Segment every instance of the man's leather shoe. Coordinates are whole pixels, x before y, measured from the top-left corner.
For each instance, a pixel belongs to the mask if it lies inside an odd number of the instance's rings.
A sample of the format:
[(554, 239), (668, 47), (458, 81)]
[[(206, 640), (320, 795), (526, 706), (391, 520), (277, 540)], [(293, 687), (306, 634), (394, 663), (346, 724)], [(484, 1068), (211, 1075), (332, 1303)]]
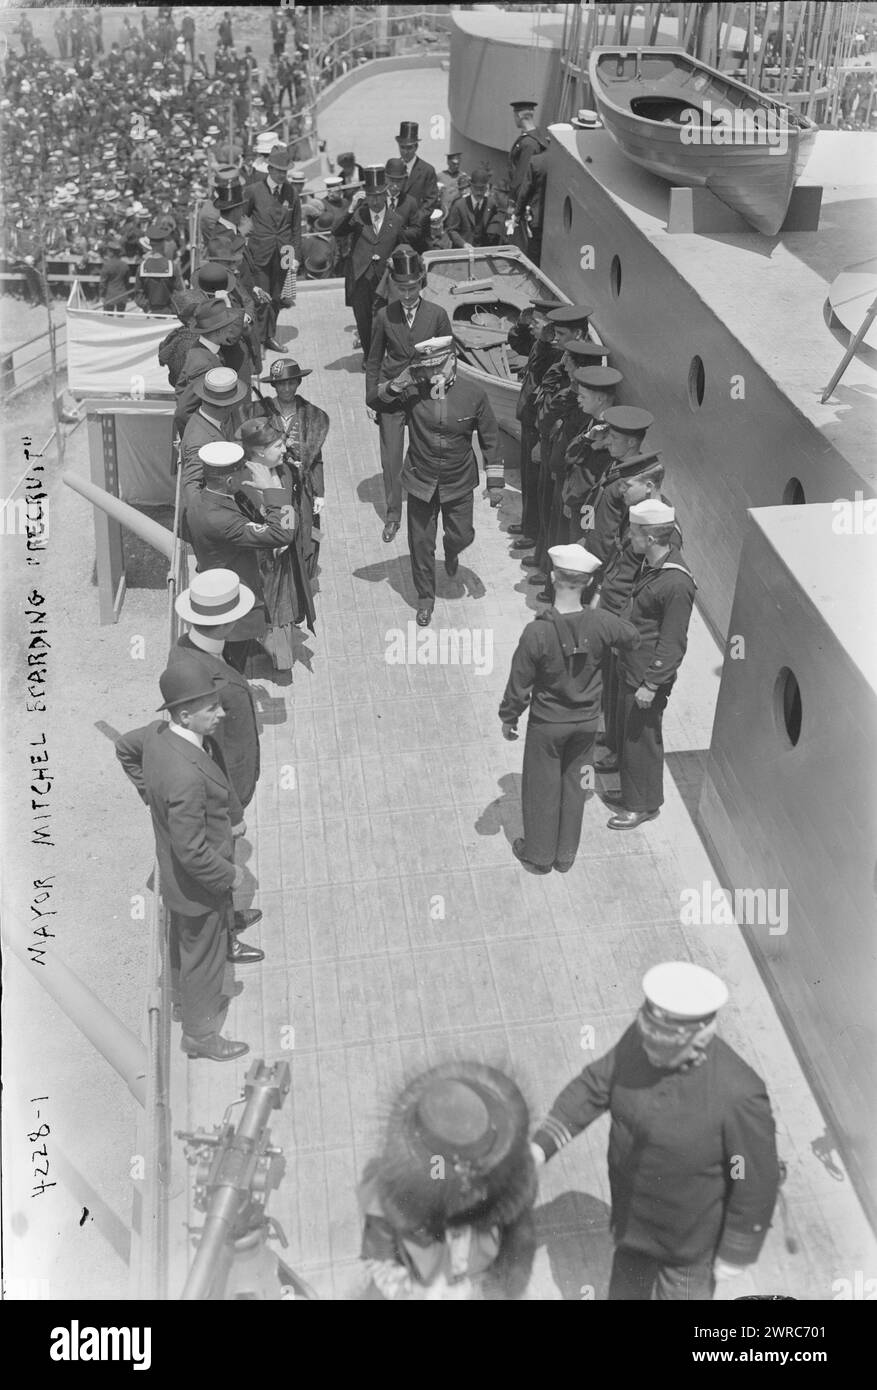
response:
[(608, 820), (607, 827), (616, 830), (626, 830), (635, 828), (645, 822), (656, 818), (660, 812), (656, 811), (620, 811)]
[(428, 626), (432, 617), (433, 608), (425, 607), (421, 607), (417, 609), (416, 618), (416, 624), (422, 627)]
[(617, 758), (613, 756), (602, 760), (595, 761), (594, 766), (596, 772), (604, 774), (616, 773), (620, 771), (620, 764)]
[(459, 559), (458, 555), (449, 556), (445, 555), (444, 565), (446, 573), (450, 576), (456, 575), (459, 568)]
[(619, 807), (625, 809), (620, 790), (607, 790), (602, 795), (602, 800), (607, 804)]
[(232, 928), (233, 933), (241, 933), (261, 920), (263, 915), (261, 910), (256, 909), (235, 910)]
[[(182, 1010), (179, 1004), (172, 1005), (172, 1019), (174, 1023), (182, 1023)], [(234, 983), (231, 995), (225, 997), (238, 997), (243, 992), (244, 986), (242, 982), (239, 981)]]
[(524, 535), (522, 525), (515, 523), (508, 525), (507, 532), (509, 535), (520, 536)]
[(265, 346), (269, 351), (280, 352), (285, 352), (283, 345), (279, 343), (274, 337), (266, 339)]
[(389, 543), (394, 539), (400, 528), (400, 521), (392, 520), (388, 520), (385, 524), (382, 533), (382, 539), (385, 543)]
[(558, 860), (554, 862), (553, 867), (556, 871), (563, 873), (570, 871), (574, 864), (575, 860), (565, 861), (560, 861)]
[(521, 558), (520, 562), (523, 566), (541, 570), (541, 563), (534, 555), (526, 555)]
[(527, 576), (527, 582), (532, 584), (537, 583), (544, 584), (546, 577), (544, 573), (541, 569), (536, 569), (534, 572)]
[(512, 849), (515, 856), (520, 862), (528, 868), (537, 873), (546, 874), (551, 871), (551, 866), (545, 866), (536, 864), (526, 858), (523, 852), (525, 847), (524, 839), (520, 838), (515, 840), (512, 845)]
[(217, 1032), (199, 1040), (184, 1034), (181, 1041), (181, 1048), (188, 1057), (193, 1059), (202, 1058), (218, 1061), (230, 1061), (249, 1053), (249, 1044), (224, 1038)]
[(229, 949), (227, 959), (234, 964), (243, 965), (257, 963), (265, 959), (265, 952), (259, 949), (245, 944), (235, 939)]
[(547, 589), (543, 589), (535, 596), (537, 601), (541, 601), (549, 604), (553, 603), (553, 597)]
[(522, 537), (512, 542), (512, 550), (516, 552), (519, 551), (523, 551), (532, 549), (536, 542), (526, 537)]

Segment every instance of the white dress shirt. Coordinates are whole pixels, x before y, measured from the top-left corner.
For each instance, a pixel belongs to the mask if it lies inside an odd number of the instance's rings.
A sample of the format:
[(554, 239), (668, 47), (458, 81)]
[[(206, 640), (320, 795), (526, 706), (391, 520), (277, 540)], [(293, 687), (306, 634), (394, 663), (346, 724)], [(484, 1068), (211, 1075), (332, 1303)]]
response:
[(203, 736), (172, 721), (169, 726), (171, 731), (180, 737), (193, 744), (197, 747), (203, 749), (204, 745), (204, 740)]

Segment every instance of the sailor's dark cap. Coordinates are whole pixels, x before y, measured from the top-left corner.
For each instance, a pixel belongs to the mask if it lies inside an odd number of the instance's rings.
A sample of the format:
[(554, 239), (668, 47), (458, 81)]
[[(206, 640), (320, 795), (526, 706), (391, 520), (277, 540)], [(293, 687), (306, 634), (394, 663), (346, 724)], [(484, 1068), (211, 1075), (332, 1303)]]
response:
[(572, 327), (587, 324), (593, 312), (593, 308), (589, 306), (577, 305), (565, 306), (554, 308), (549, 315), (550, 320), (557, 325)]
[(654, 416), (647, 410), (633, 406), (616, 406), (606, 411), (604, 415), (604, 421), (616, 432), (627, 434), (636, 434), (644, 432), (654, 423)]

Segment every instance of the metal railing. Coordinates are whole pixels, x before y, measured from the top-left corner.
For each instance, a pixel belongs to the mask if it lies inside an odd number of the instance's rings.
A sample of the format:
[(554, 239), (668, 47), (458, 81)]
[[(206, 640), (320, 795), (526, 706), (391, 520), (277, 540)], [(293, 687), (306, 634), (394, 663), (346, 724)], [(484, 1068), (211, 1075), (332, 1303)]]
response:
[[(6, 396), (40, 380), (51, 370), (51, 347), (49, 330), (47, 329), (0, 355), (0, 392)], [(26, 361), (19, 364), (15, 361), (16, 355), (37, 343), (44, 343), (40, 350), (27, 357)], [(66, 322), (55, 326), (54, 332), (56, 353), (67, 346), (59, 341), (60, 335), (66, 335)], [(38, 362), (42, 364), (33, 371), (28, 370)], [(58, 365), (63, 365), (63, 361), (59, 359)]]

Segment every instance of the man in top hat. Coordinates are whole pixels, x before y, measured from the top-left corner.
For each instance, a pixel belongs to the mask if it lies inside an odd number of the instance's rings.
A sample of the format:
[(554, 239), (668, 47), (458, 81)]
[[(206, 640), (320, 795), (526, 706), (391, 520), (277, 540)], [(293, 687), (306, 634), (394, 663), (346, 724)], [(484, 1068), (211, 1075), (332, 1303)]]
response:
[(364, 171), (364, 193), (354, 195), (350, 209), (335, 227), (335, 237), (350, 237), (345, 276), (345, 302), (353, 310), (363, 354), (363, 371), (370, 351), (375, 298), (390, 255), (403, 239), (403, 221), (397, 214), (387, 209), (386, 174), (383, 166), (368, 166)]
[[(509, 152), (507, 184), (510, 204), (513, 209), (517, 208), (520, 194), (528, 178), (530, 163), (534, 156), (548, 148), (548, 141), (536, 126), (535, 111), (538, 103), (531, 99), (519, 99), (510, 103), (515, 123), (519, 133)], [(525, 225), (516, 219), (515, 235), (517, 243), (523, 251), (528, 252), (529, 241)]]
[(203, 467), (199, 451), (206, 445), (232, 441), (236, 430), (247, 413), (250, 388), (240, 380), (232, 369), (220, 366), (212, 368), (194, 381), (193, 389), (197, 399), (197, 408), (189, 417), (182, 436), (181, 450), (182, 468), (182, 487), (185, 496), (192, 489), (200, 486), (203, 480)]
[[(256, 598), (252, 611), (236, 621), (226, 645), (227, 660), (243, 671), (253, 639), (263, 638), (269, 623), (258, 555), (295, 542), (295, 517), (291, 514), (285, 493), (270, 469), (254, 462), (244, 465), (244, 450), (238, 443), (218, 443), (204, 446), (199, 453), (204, 476), (201, 488), (190, 488), (187, 495), (186, 520), (199, 572), (219, 568), (232, 570)], [(245, 481), (261, 492), (261, 506), (255, 506), (241, 488)]]
[(146, 235), (150, 244), (150, 250), (143, 258), (136, 273), (137, 289), (134, 300), (143, 311), (153, 313), (173, 313), (174, 295), (183, 292), (184, 286), (178, 263), (166, 255), (163, 244), (166, 239), (164, 225), (154, 224), (147, 229)]
[(617, 810), (607, 823), (611, 829), (628, 830), (656, 817), (663, 802), (663, 713), (687, 647), (687, 632), (697, 586), (679, 547), (674, 508), (652, 497), (629, 507), (630, 543), (635, 554), (641, 557), (625, 613), (643, 639), (636, 653), (619, 653), (616, 728), (621, 785), (619, 792), (605, 791), (603, 800)]
[(399, 155), (406, 167), (406, 178), (402, 190), (402, 197), (412, 197), (423, 224), (439, 201), (439, 189), (435, 168), (420, 158), (417, 152), (419, 145), (419, 128), (416, 122), (402, 121), (396, 139)]
[(204, 202), (200, 205), (198, 217), (203, 250), (217, 236), (247, 235), (251, 229), (251, 222), (243, 216), (244, 189), (236, 170), (229, 167), (218, 169), (216, 174), (212, 202)]
[(210, 369), (233, 366), (223, 357), (223, 349), (237, 344), (243, 330), (243, 312), (215, 299), (198, 306), (193, 317), (199, 336), (187, 354), (183, 368), (175, 387), (177, 402), (175, 418), (179, 431), (183, 432), (189, 416), (197, 410), (200, 397), (196, 389), (198, 382)]
[[(227, 775), (242, 807), (246, 809), (253, 797), (260, 772), (259, 730), (252, 688), (242, 673), (225, 659), (225, 645), (237, 622), (251, 612), (256, 598), (232, 570), (217, 568), (194, 575), (190, 585), (175, 601), (176, 613), (190, 626), (171, 649), (168, 659), (169, 667), (180, 661), (199, 663), (207, 679), (216, 677), (224, 716), (214, 735), (222, 753)], [(236, 914), (242, 925), (250, 925), (262, 915)]]
[(288, 271), (296, 269), (301, 260), (301, 206), (299, 198), (286, 176), (290, 161), (286, 147), (278, 144), (269, 155), (267, 177), (249, 184), (244, 191), (244, 213), (252, 219), (252, 227), (248, 241), (260, 286), (269, 294), (275, 311), (280, 310), (283, 287)]
[(274, 360), (262, 382), (270, 385), (275, 393), (274, 397), (260, 393), (249, 418), (265, 417), (275, 428), (284, 442), (283, 462), (289, 470), (292, 483), (292, 497), (299, 516), (297, 539), (303, 565), (309, 580), (315, 579), (320, 545), (320, 517), (325, 505), (324, 464), (322, 452), (330, 426), (329, 416), (300, 394), (301, 381), (313, 370), (301, 367), (295, 359), (285, 357)]
[[(518, 351), (527, 351), (527, 360), (521, 378), (521, 387), (516, 408), (516, 416), (521, 426), (520, 459), (522, 510), (521, 522), (508, 526), (508, 533), (516, 537), (513, 543), (514, 551), (527, 551), (535, 545), (539, 528), (539, 464), (531, 457), (538, 441), (537, 414), (537, 394), (548, 369), (560, 360), (561, 350), (555, 341), (555, 328), (548, 316), (556, 304), (553, 300), (536, 299), (509, 333), (510, 345)], [(529, 344), (523, 336), (524, 332), (529, 334)]]
[(121, 239), (114, 237), (107, 242), (107, 252), (102, 265), (99, 286), (99, 298), (105, 310), (115, 313), (125, 313), (130, 292), (130, 268), (128, 263), (122, 256)]
[(439, 514), (443, 522), (445, 569), (449, 576), (457, 575), (460, 553), (474, 541), (474, 490), (478, 484), (478, 465), (471, 441), (477, 436), (485, 466), (486, 480), (492, 508), (501, 502), (504, 476), (496, 419), (483, 389), (457, 374), (454, 339), (449, 335), (415, 344), (415, 361), (391, 383), (397, 390), (404, 385), (409, 442), (400, 480), (408, 499), (408, 537), (414, 583), (418, 598), (417, 625), (426, 626), (431, 620), (435, 599), (435, 547)]
[(535, 1250), (531, 1216), (536, 1186), (532, 1154), (527, 1141), (528, 1109), (517, 1085), (506, 1074), (477, 1062), (461, 1061), (440, 1064), (412, 1080), (394, 1100), (381, 1153), (367, 1164), (357, 1194), (364, 1225), (361, 1254), (371, 1281), (366, 1297), (373, 1300), (408, 1301), (468, 1300), (480, 1294), (493, 1300), (520, 1297), (526, 1286)]
[(638, 646), (640, 638), (630, 621), (587, 606), (598, 561), (579, 545), (556, 545), (549, 550), (555, 602), (525, 628), (512, 661), (508, 683), (499, 710), (505, 739), (515, 740), (519, 716), (530, 706), (523, 766), (522, 801), (524, 836), (512, 844), (515, 856), (535, 873), (566, 872), (573, 866), (579, 844), (586, 793), (591, 783), (594, 745), (601, 706), (601, 668), (604, 655), (613, 646)]
[(609, 1052), (589, 1065), (562, 1090), (534, 1135), (533, 1156), (541, 1166), (607, 1110), (611, 1117), (608, 1154), (612, 1234), (616, 1245), (608, 1296), (611, 1301), (679, 1301), (712, 1299), (716, 1284), (757, 1260), (769, 1227), (779, 1185), (779, 1170), (771, 1105), (763, 1081), (716, 1032), (718, 1012), (728, 1000), (728, 989), (713, 972), (689, 962), (669, 961), (650, 968), (642, 979), (644, 1001), (634, 1021)]
[(592, 446), (604, 451), (610, 462), (587, 492), (580, 511), (583, 515), (582, 542), (604, 565), (612, 552), (625, 509), (620, 480), (629, 469), (630, 465), (642, 455), (646, 432), (654, 422), (653, 414), (639, 407), (614, 405), (604, 410), (602, 420), (597, 428), (592, 431)]
[[(631, 540), (629, 509), (638, 503), (656, 499), (671, 507), (669, 498), (662, 491), (665, 471), (659, 453), (645, 452), (634, 456), (619, 465), (620, 475), (617, 480), (624, 512), (619, 529), (600, 577), (598, 608), (621, 615), (628, 609), (634, 583), (640, 569), (640, 557), (633, 548)], [(595, 764), (595, 770), (604, 775), (619, 772), (617, 723), (619, 688), (617, 657), (611, 652), (603, 663), (603, 707), (604, 729), (599, 741), (607, 751)], [(676, 548), (681, 549), (683, 541), (678, 519), (673, 523)]]
[(471, 176), (471, 187), (467, 194), (457, 198), (450, 207), (447, 220), (447, 232), (454, 247), (469, 247), (497, 245), (505, 240), (505, 214), (490, 191), (490, 175), (486, 169), (476, 169)]
[[(151, 814), (161, 878), (161, 893), (170, 915), (170, 953), (173, 991), (183, 1025), (182, 1049), (189, 1057), (228, 1061), (246, 1054), (248, 1045), (221, 1036), (228, 1001), (236, 992), (231, 965), (232, 892), (243, 882), (243, 871), (234, 863), (234, 838), (245, 830), (241, 805), (227, 776), (219, 746), (211, 739), (224, 715), (215, 676), (207, 676), (199, 662), (180, 660), (162, 674), (159, 684), (170, 722), (157, 721), (122, 736), (116, 743), (116, 755)], [(258, 962), (265, 953), (237, 943), (240, 963)]]
[(424, 270), (422, 261), (410, 246), (400, 246), (394, 251), (388, 270), (394, 293), (389, 303), (378, 311), (374, 319), (371, 345), (366, 368), (366, 405), (377, 414), (386, 505), (383, 539), (389, 543), (395, 537), (401, 523), (403, 446), (406, 415), (404, 383), (396, 390), (397, 379), (414, 362), (416, 343), (432, 338), (452, 335), (451, 323), (444, 308), (423, 299)]

